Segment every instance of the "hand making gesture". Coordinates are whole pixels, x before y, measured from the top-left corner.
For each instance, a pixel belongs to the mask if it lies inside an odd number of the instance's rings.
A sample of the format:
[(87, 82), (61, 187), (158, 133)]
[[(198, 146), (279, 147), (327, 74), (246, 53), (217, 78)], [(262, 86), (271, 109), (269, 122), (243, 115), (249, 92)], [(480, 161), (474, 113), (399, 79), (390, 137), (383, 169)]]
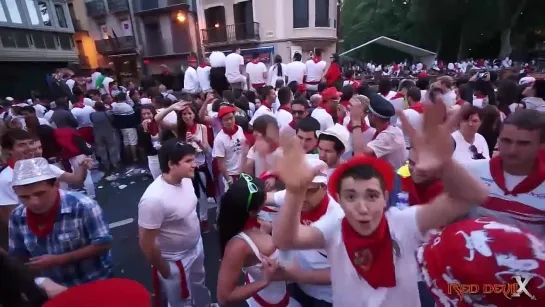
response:
[(298, 192), (306, 189), (311, 182), (317, 172), (310, 167), (306, 161), (305, 153), (298, 139), (292, 136), (282, 135), (279, 142), (282, 149), (283, 155), (277, 160), (276, 167), (276, 172), (281, 180), (285, 185), (287, 190), (296, 191)]

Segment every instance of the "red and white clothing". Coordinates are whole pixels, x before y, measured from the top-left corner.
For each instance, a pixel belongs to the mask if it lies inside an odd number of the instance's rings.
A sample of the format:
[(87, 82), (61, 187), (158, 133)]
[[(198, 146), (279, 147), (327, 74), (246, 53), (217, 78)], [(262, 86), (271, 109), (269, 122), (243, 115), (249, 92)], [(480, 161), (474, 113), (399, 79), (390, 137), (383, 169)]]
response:
[(273, 112), (270, 107), (269, 107), (264, 104), (262, 104), (255, 112), (249, 122), (250, 125), (254, 125), (253, 124), (257, 118), (263, 115), (269, 115), (273, 117), (275, 117), (274, 113)]
[[(397, 111), (406, 109), (405, 95), (402, 93), (398, 92), (398, 93), (391, 98), (390, 99), (390, 103), (395, 107), (393, 108)], [(391, 118), (391, 122), (394, 126), (397, 122), (397, 118), (398, 119), (397, 115), (396, 115)]]
[[(154, 269), (154, 287), (158, 294), (162, 288), (171, 307), (181, 307), (194, 299), (196, 306), (206, 306), (211, 303), (210, 294), (204, 283), (205, 279), (203, 244), (200, 232), (200, 225), (196, 210), (197, 199), (191, 179), (185, 177), (179, 185), (173, 185), (166, 182), (161, 175), (150, 184), (142, 196), (138, 207), (138, 225), (144, 229), (153, 230), (159, 230), (156, 241), (162, 257), (168, 262), (172, 275), (168, 278), (164, 278)], [(180, 206), (180, 200), (183, 200), (183, 206)]]
[(267, 69), (264, 63), (257, 60), (255, 61), (250, 61), (250, 62), (246, 64), (246, 72), (248, 75), (250, 84), (253, 88), (257, 89), (262, 87), (266, 85), (266, 81), (263, 75), (267, 73)]
[(317, 120), (320, 124), (320, 131), (324, 131), (334, 126), (334, 122), (332, 116), (325, 109), (321, 107), (318, 107), (312, 111), (311, 116)]
[(304, 76), (307, 75), (307, 68), (306, 64), (300, 61), (294, 61), (286, 65), (286, 71), (285, 73), (288, 79), (288, 84), (293, 81), (297, 81), (299, 85), (300, 84), (303, 84)]
[(388, 125), (388, 127), (376, 135), (373, 140), (366, 145), (373, 150), (377, 158), (382, 158), (389, 162), (394, 169), (398, 169), (405, 163), (407, 156), (407, 152), (405, 142), (404, 135), (401, 129), (392, 125)]
[(183, 91), (185, 93), (196, 94), (200, 92), (200, 88), (198, 75), (196, 69), (191, 66), (189, 66), (186, 70), (184, 74)]
[(246, 87), (246, 83), (247, 81), (245, 76), (240, 73), (240, 66), (244, 66), (244, 58), (239, 54), (233, 52), (225, 57), (225, 74), (226, 78), (229, 83), (243, 83), (244, 90)]
[(396, 95), (397, 95), (397, 92), (394, 91), (390, 91), (388, 94), (384, 95), (380, 94), (382, 93), (377, 93), (386, 99), (389, 100), (392, 98)]
[(419, 207), (415, 206), (402, 210), (393, 207), (384, 213), (394, 249), (393, 256), (395, 275), (395, 287), (372, 287), (365, 279), (361, 278), (348, 254), (343, 238), (342, 223), (344, 216), (327, 215), (312, 225), (322, 232), (325, 240), (325, 248), (331, 267), (331, 277), (333, 293), (333, 306), (343, 307), (348, 306), (373, 306), (390, 307), (409, 306), (420, 307), (420, 299), (417, 285), (418, 267), (414, 255), (423, 239), (417, 224), (416, 214)]
[(287, 106), (280, 106), (275, 114), (276, 119), (280, 129), (281, 129), (289, 125), (293, 120), (293, 116), (290, 109), (289, 105), (285, 105)]
[(212, 158), (224, 158), (225, 167), (229, 175), (234, 176), (239, 175), (241, 171), (241, 165), (243, 149), (246, 142), (246, 138), (244, 134), (243, 129), (239, 126), (235, 126), (236, 131), (231, 135), (223, 129), (215, 136), (212, 154)]
[(315, 58), (309, 60), (305, 63), (306, 67), (307, 76), (306, 80), (307, 90), (317, 91), (318, 85), (321, 81), (324, 75), (327, 64), (326, 62), (317, 57), (313, 57)]
[[(288, 85), (285, 83), (285, 79), (287, 75), (287, 65), (282, 63), (278, 63), (271, 66), (268, 71), (268, 85), (275, 87), (276, 85), (276, 81), (279, 80), (283, 80), (285, 85)], [(281, 67), (282, 72), (279, 76), (279, 67)]]
[[(370, 127), (368, 117), (365, 117), (364, 123), (361, 127), (363, 142), (364, 145), (369, 143), (373, 138), (377, 129)], [(345, 118), (344, 125), (350, 133), (350, 137), (349, 140), (352, 149), (354, 148), (353, 135), (352, 133), (353, 129), (352, 125), (350, 122), (350, 118)], [(343, 154), (342, 159), (346, 161), (347, 160), (353, 156), (353, 150), (349, 150), (351, 151), (348, 151)]]
[[(502, 170), (501, 165), (501, 161), (499, 157), (495, 157), (490, 160), (477, 160), (465, 164), (464, 166), (474, 177), (479, 179), (488, 187), (489, 193), (489, 197), (485, 203), (477, 207), (471, 212), (470, 216), (474, 217), (487, 216), (496, 218), (503, 222), (516, 225), (532, 232), (537, 236), (541, 238), (545, 236), (545, 172), (542, 160), (534, 169), (534, 172), (528, 176), (517, 176), (511, 175)], [(494, 176), (492, 176), (491, 169), (494, 169)]]
[(265, 156), (261, 156), (255, 149), (255, 146), (252, 146), (248, 152), (247, 159), (254, 161), (254, 176), (258, 177), (265, 172), (274, 169), (276, 159), (281, 155), (281, 151), (279, 147), (273, 152)]

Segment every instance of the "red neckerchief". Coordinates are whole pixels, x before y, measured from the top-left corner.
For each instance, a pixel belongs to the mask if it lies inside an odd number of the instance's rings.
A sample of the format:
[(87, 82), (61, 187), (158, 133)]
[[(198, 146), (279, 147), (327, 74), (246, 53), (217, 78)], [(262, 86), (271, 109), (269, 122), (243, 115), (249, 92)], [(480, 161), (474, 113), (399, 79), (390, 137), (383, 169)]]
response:
[(59, 212), (60, 204), (60, 194), (58, 191), (54, 206), (46, 212), (42, 214), (38, 214), (34, 213), (30, 210), (26, 209), (27, 219), (27, 224), (29, 228), (33, 234), (40, 238), (44, 238), (48, 236), (53, 230), (56, 218)]
[(327, 106), (325, 102), (323, 100), (318, 106), (318, 108), (322, 108), (322, 109), (326, 110), (327, 113), (333, 116), (331, 108)]
[(243, 228), (243, 230), (247, 230), (255, 228), (260, 229), (261, 227), (261, 226), (256, 217), (249, 217), (245, 224)]
[[(370, 128), (364, 120), (361, 125), (361, 131), (364, 132)], [(346, 128), (347, 128), (348, 131), (352, 133), (353, 131), (353, 129), (352, 122), (349, 122)]]
[(326, 193), (324, 197), (321, 201), (316, 207), (309, 211), (302, 211), (301, 214), (300, 219), (300, 223), (304, 225), (309, 225), (314, 222), (318, 221), (327, 211), (329, 203), (329, 197), (327, 193)]
[(14, 169), (14, 164), (15, 166), (16, 161), (11, 158), (7, 160), (7, 165), (13, 169)]
[(193, 125), (189, 127), (188, 132), (189, 132), (194, 135), (195, 135), (197, 128), (198, 125), (194, 123)]
[(315, 56), (311, 59), (315, 62), (313, 63), (317, 63), (321, 62), (322, 58), (321, 60), (321, 57)]
[(209, 66), (207, 63), (203, 62), (202, 61), (199, 65), (199, 67), (204, 68)]
[(255, 143), (255, 136), (252, 134), (254, 133), (244, 132), (244, 135), (246, 139), (246, 145), (247, 143), (250, 147), (253, 146)]
[(291, 113), (291, 107), (288, 105), (283, 105), (279, 107), (278, 110), (284, 110), (290, 113)]
[(236, 126), (232, 129), (228, 129), (224, 127), (223, 126), (222, 131), (226, 134), (232, 139), (234, 134), (235, 135), (238, 131), (239, 127), (238, 125), (234, 125)]
[(380, 133), (385, 130), (389, 127), (389, 123), (384, 129), (377, 129), (375, 133), (372, 138), (372, 140), (375, 140), (379, 134)]
[(159, 133), (159, 129), (158, 125), (155, 120), (152, 120), (148, 126), (148, 133), (153, 136), (157, 135)]
[(414, 110), (419, 113), (422, 114), (423, 114), (424, 110), (424, 105), (420, 102), (416, 102), (418, 103), (413, 103), (410, 107), (410, 109)]
[(265, 99), (265, 101), (264, 99), (261, 103), (261, 105), (267, 107), (270, 111), (271, 107), (271, 106), (269, 102)]
[(403, 93), (399, 92), (398, 92), (391, 98), (389, 99), (392, 100), (393, 100), (401, 98), (405, 98), (405, 95)]
[(387, 221), (384, 215), (383, 215), (379, 225), (375, 231), (369, 236), (362, 236), (353, 229), (345, 217), (342, 222), (342, 238), (349, 258), (358, 275), (366, 281), (369, 285), (375, 289), (382, 287), (390, 288), (396, 286), (395, 269), (393, 250), (393, 243)]
[(498, 155), (490, 160), (490, 171), (492, 178), (501, 190), (507, 195), (512, 195), (516, 197), (519, 194), (525, 194), (530, 192), (534, 190), (545, 181), (545, 162), (538, 158), (535, 166), (530, 174), (510, 191), (509, 191), (505, 185), (505, 178), (502, 164), (501, 159)]
[(84, 97), (82, 96), (78, 98), (78, 102), (74, 104), (73, 103), (73, 108), (84, 108), (85, 104), (84, 106)]
[(251, 62), (254, 64), (258, 64), (259, 63), (259, 59), (253, 59)]
[(296, 124), (295, 120), (292, 120), (289, 124), (289, 125), (292, 129), (296, 130)]
[(479, 99), (483, 99), (487, 97), (486, 95), (480, 93), (476, 93), (478, 94), (475, 94), (475, 98)]
[(441, 194), (443, 190), (443, 186), (441, 180), (434, 180), (430, 182), (417, 184), (410, 177), (401, 178), (402, 191), (408, 193), (408, 202), (410, 206), (423, 204), (427, 204)]

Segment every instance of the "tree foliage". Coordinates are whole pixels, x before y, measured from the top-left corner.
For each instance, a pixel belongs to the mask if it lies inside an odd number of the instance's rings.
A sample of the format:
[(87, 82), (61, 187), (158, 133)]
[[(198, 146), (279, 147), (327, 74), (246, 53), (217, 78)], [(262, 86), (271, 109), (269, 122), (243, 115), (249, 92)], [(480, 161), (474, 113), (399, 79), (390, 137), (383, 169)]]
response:
[(439, 53), (439, 57), (451, 60), (469, 57), (502, 57), (512, 54), (523, 57), (527, 51), (535, 48), (536, 42), (545, 41), (545, 20), (541, 16), (545, 8), (545, 0), (381, 0), (346, 0), (342, 1), (341, 18), (344, 43), (343, 48), (347, 50), (380, 36), (386, 36), (416, 45)]

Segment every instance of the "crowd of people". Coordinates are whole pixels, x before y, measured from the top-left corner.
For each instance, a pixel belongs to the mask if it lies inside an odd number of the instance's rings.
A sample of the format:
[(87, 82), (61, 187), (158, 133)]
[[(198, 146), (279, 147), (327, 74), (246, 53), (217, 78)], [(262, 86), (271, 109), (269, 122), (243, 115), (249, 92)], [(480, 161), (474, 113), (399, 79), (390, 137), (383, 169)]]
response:
[[(545, 297), (545, 154), (545, 81), (522, 75), (498, 81), (495, 72), (464, 75), (455, 80), (447, 75), (432, 81), (426, 76), (398, 81), (382, 78), (376, 87), (355, 79), (353, 70), (342, 73), (336, 54), (329, 65), (317, 49), (306, 63), (298, 52), (287, 65), (279, 55), (268, 69), (255, 53), (247, 64), (237, 48), (231, 53), (214, 52), (200, 62), (195, 55), (189, 57), (181, 93), (149, 79), (120, 86), (113, 78), (98, 71), (80, 84), (75, 76), (55, 75), (52, 82), (60, 96), (54, 101), (36, 98), (22, 102), (8, 96), (2, 103), (3, 132), (0, 140), (6, 163), (0, 174), (0, 224), (9, 249), (0, 251), (0, 306), (151, 306), (150, 294), (138, 283), (114, 277), (111, 252), (112, 240), (89, 170), (96, 164), (107, 173), (145, 159), (153, 179), (138, 203), (138, 239), (141, 251), (153, 269), (154, 306), (226, 306), (245, 302), (251, 307), (324, 306), (538, 306)], [(215, 304), (205, 283), (204, 248), (201, 234), (216, 228), (221, 254)], [(216, 220), (209, 219), (208, 212), (216, 206)]]

